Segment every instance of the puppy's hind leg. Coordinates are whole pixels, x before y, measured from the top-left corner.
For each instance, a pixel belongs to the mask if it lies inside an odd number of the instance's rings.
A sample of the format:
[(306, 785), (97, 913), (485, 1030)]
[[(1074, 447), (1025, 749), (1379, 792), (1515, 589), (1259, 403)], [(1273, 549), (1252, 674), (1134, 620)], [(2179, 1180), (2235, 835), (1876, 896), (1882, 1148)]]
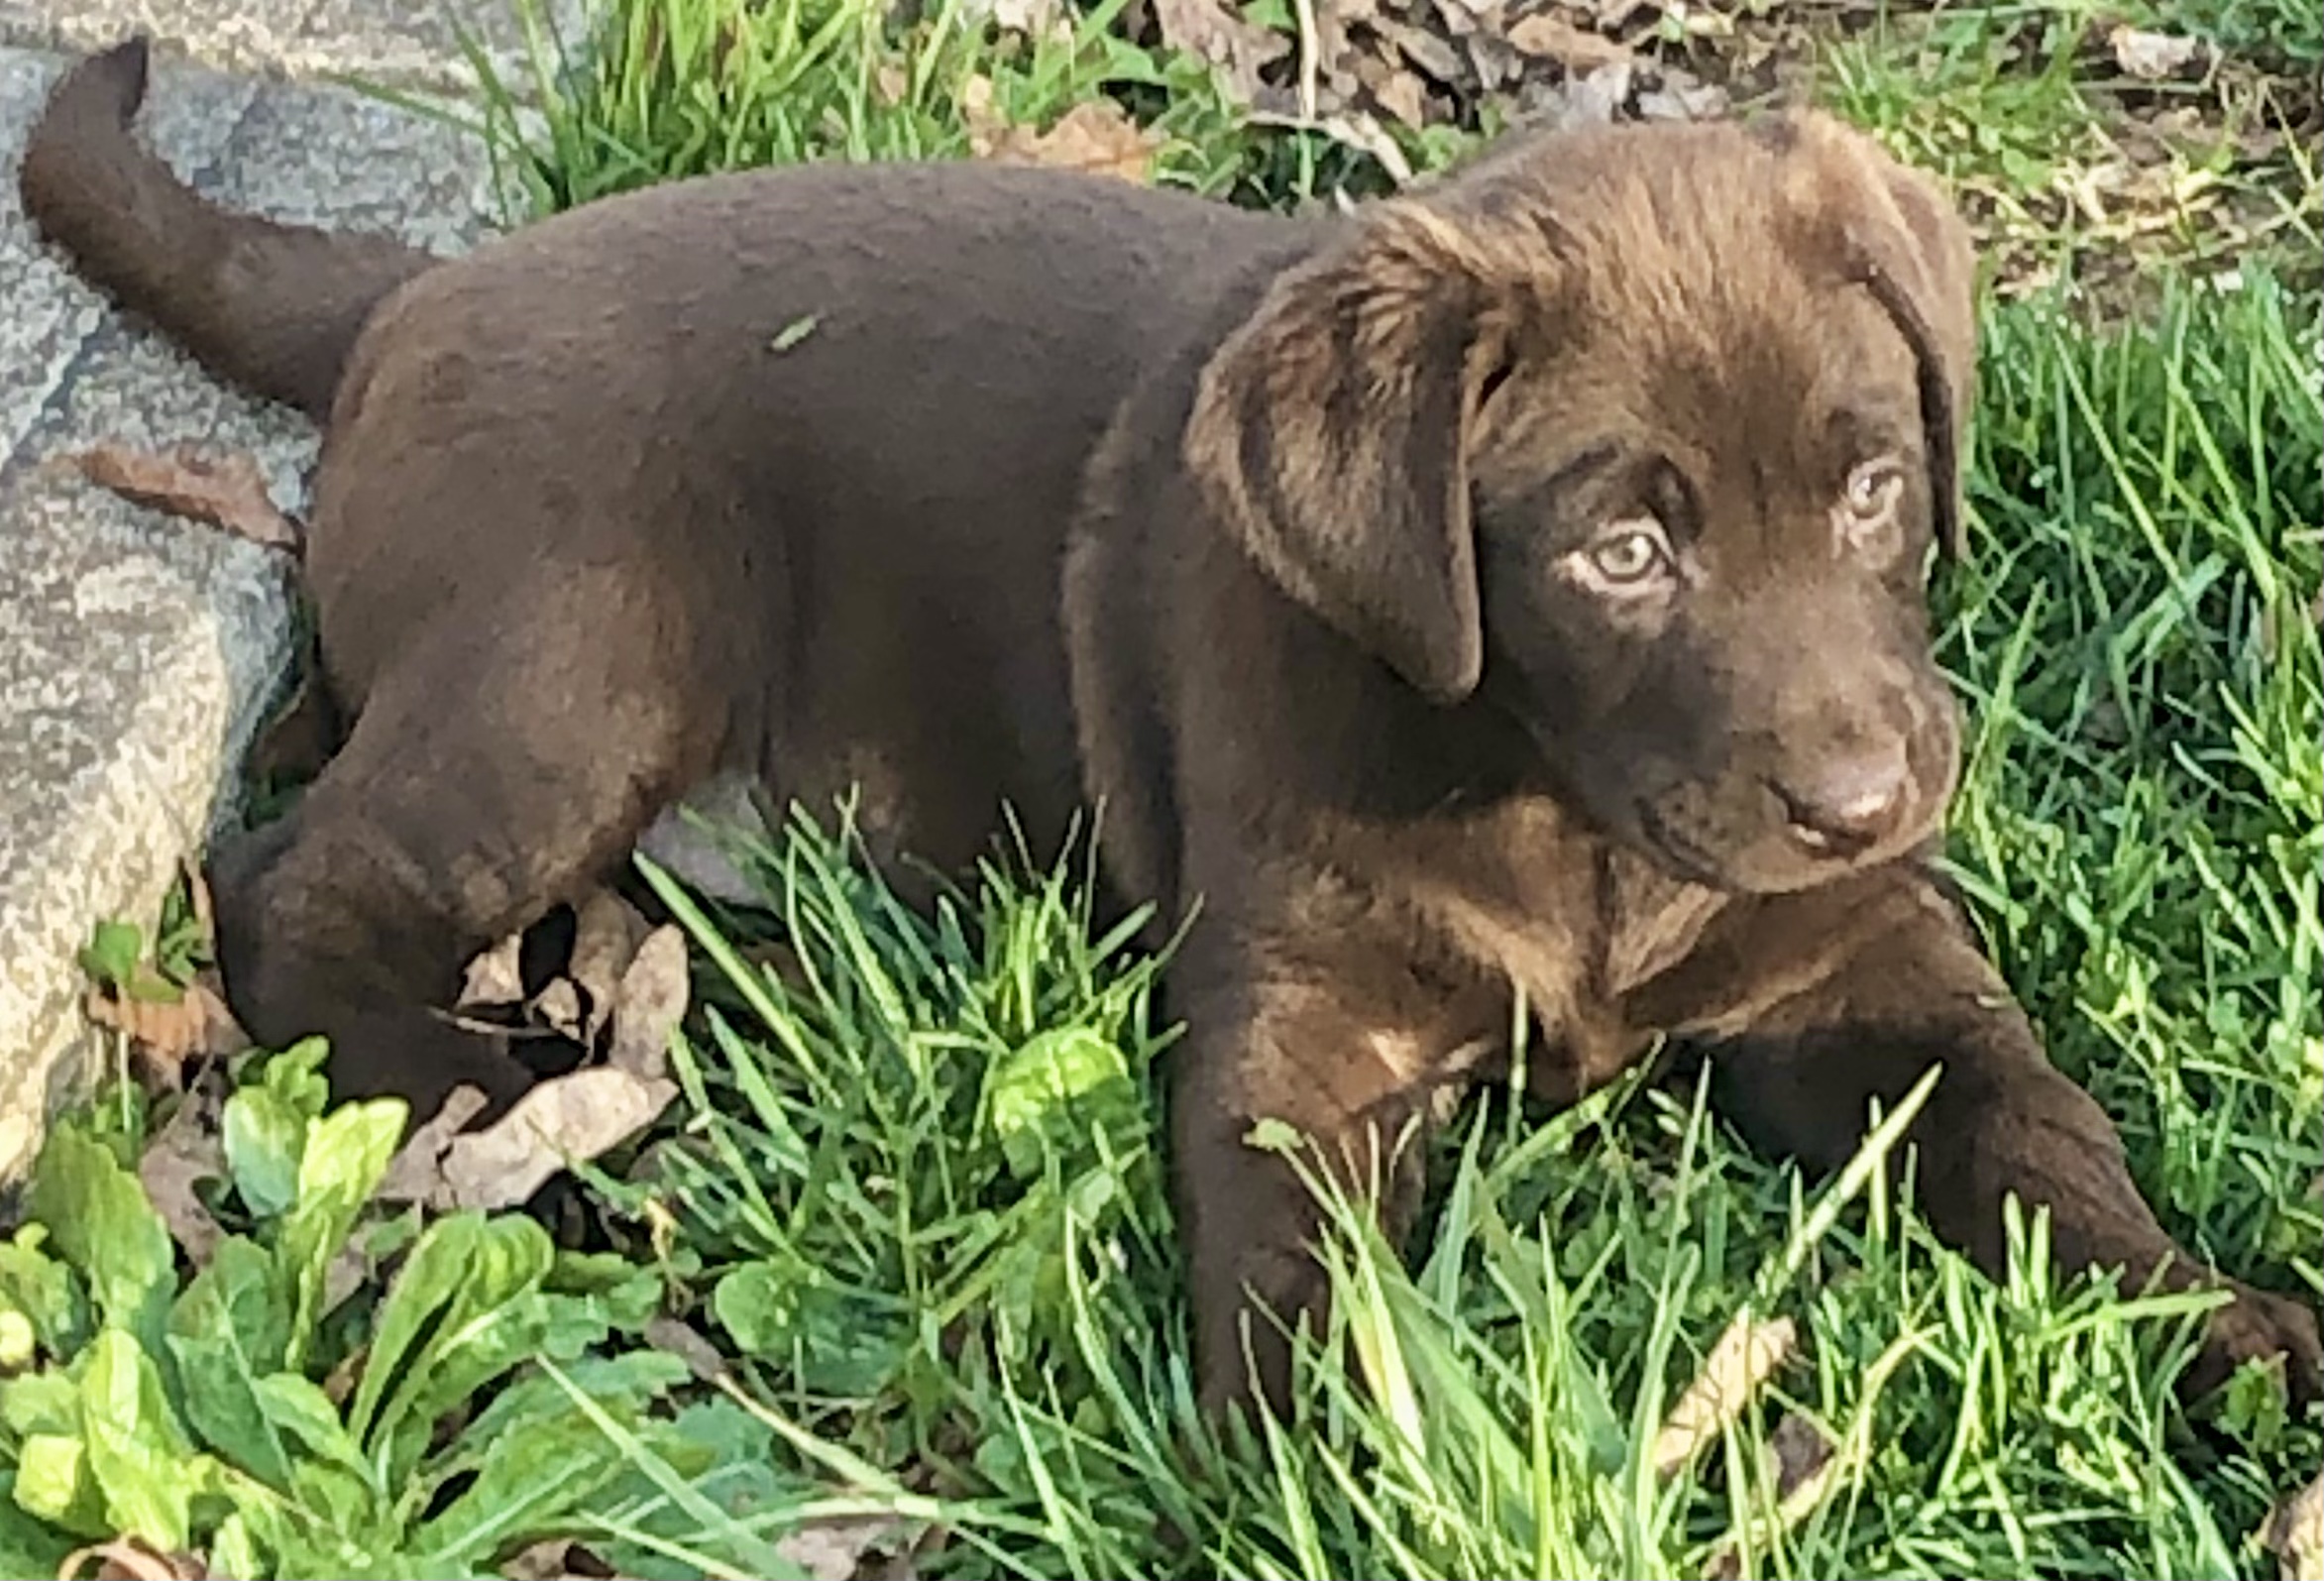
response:
[(605, 625), (535, 618), (511, 621), (488, 639), (449, 631), (418, 645), (375, 686), (345, 746), (309, 789), (283, 831), (252, 843), (249, 859), (226, 858), (212, 876), (227, 996), (248, 1032), (272, 1048), (317, 1032), (330, 1038), (333, 1086), (339, 1096), (401, 1094), (421, 1119), (461, 1082), (481, 1085), (497, 1107), (516, 1097), (529, 1079), (523, 1068), (491, 1040), (458, 1030), (443, 1016), (473, 952), (614, 872), (655, 811), (708, 769), (719, 734), (689, 728), (689, 666), (673, 662), (667, 644), (630, 644)]

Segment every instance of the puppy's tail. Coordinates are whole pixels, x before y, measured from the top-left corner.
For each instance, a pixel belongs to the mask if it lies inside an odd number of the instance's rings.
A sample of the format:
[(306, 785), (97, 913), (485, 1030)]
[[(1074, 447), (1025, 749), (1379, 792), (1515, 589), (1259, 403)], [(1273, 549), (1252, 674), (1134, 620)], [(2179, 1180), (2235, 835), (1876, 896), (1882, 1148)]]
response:
[(148, 43), (142, 36), (77, 63), (56, 86), (30, 138), (18, 180), (26, 213), (72, 258), (84, 276), (156, 325), (223, 379), (326, 418), (343, 364), (368, 314), (382, 297), (437, 261), (430, 255), (382, 237), (331, 234), (228, 212), (200, 197), (131, 134), (131, 122), (145, 94)]

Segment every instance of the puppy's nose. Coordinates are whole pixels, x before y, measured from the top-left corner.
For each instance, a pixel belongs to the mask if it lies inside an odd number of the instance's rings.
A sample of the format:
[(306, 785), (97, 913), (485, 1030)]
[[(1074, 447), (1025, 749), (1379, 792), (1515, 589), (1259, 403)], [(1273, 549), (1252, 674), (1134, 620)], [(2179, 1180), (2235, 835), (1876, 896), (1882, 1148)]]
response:
[(1910, 772), (1902, 742), (1892, 746), (1838, 756), (1773, 786), (1785, 807), (1793, 840), (1803, 847), (1819, 854), (1842, 856), (1858, 853), (1894, 832), (1905, 809)]

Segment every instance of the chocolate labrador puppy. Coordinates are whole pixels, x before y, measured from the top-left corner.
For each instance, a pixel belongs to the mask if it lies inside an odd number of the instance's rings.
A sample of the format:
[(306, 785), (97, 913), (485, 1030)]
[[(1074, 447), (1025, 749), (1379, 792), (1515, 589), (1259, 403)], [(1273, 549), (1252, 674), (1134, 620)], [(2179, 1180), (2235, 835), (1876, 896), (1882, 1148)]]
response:
[[(1521, 992), (1540, 1090), (1568, 1098), (1609, 1078), (1667, 1033), (1708, 1045), (1723, 1111), (1760, 1143), (1828, 1168), (1936, 1062), (1945, 1071), (1918, 1124), (1920, 1194), (1939, 1231), (1993, 1267), (2009, 1192), (2049, 1208), (2056, 1259), (2179, 1287), (2209, 1278), (2141, 1201), (2108, 1119), (2053, 1068), (1930, 866), (1958, 752), (1955, 705), (1931, 657), (1924, 577), (1960, 539), (1959, 453), (1973, 358), (1970, 247), (1935, 188), (1828, 119), (1593, 131), (1511, 143), (1432, 189), (1332, 218), (1285, 220), (1103, 179), (974, 165), (799, 168), (703, 178), (594, 203), (443, 262), (383, 241), (292, 230), (209, 207), (131, 137), (147, 56), (136, 43), (83, 62), (57, 87), (21, 171), (26, 208), (86, 274), (226, 377), (328, 421), (306, 562), (328, 691), (351, 731), (294, 815), (217, 864), (218, 940), (234, 1008), (262, 1041), (327, 1032), (342, 1091), (402, 1093), (426, 1109), (462, 1080), (510, 1095), (522, 1069), (436, 1015), (473, 950), (613, 874), (664, 808), (726, 775), (814, 805), (856, 785), (875, 850), (965, 868), (1010, 809), (1052, 846), (1078, 806), (1102, 804), (1114, 895), (1203, 908), (1167, 980), (1188, 1037), (1173, 1057), (1173, 1141), (1206, 1396), (1284, 1395), (1288, 1344), (1249, 1303), (1296, 1321), (1322, 1299), (1309, 1204), (1286, 1162), (1245, 1140), (1263, 1116), (1305, 1131), (1325, 1165), (1366, 1181), (1434, 1093), (1499, 1058)], [(2284, 1353), (2303, 1382), (2320, 1368), (2314, 1315), (2243, 1286), (2210, 1326), (2209, 1363)], [(1383, 1211), (1401, 1221), (1415, 1181), (1408, 1149), (1386, 1165)]]

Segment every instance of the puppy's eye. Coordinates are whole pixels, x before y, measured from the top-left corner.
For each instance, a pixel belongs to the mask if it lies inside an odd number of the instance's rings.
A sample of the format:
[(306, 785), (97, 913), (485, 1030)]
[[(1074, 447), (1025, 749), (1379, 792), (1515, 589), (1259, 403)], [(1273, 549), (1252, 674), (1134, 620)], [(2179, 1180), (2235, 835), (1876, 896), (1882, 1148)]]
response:
[(1639, 518), (1614, 524), (1584, 550), (1581, 558), (1589, 578), (1614, 590), (1636, 590), (1667, 575), (1672, 565), (1669, 544), (1659, 523), (1650, 518)]
[(1851, 526), (1858, 531), (1879, 526), (1895, 512), (1905, 488), (1905, 475), (1902, 467), (1893, 459), (1884, 457), (1860, 464), (1851, 473), (1843, 490), (1842, 505)]

